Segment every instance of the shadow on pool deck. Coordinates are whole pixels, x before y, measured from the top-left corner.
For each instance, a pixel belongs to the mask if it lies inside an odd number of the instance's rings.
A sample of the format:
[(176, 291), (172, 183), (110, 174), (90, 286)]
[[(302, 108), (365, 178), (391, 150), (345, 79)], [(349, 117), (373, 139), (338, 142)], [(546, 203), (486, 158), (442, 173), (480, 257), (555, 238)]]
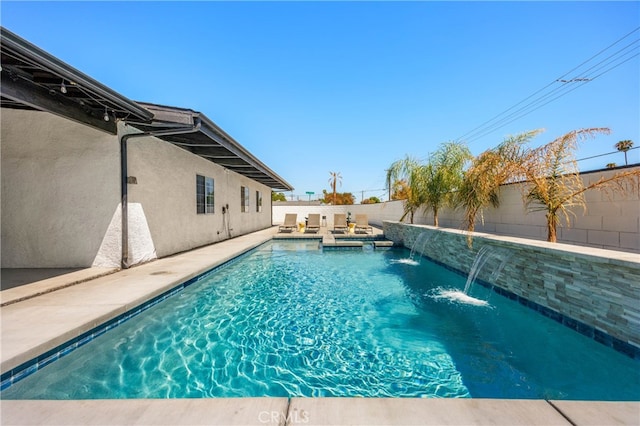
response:
[[(28, 401), (0, 401), (2, 425), (35, 424), (202, 425), (269, 425), (277, 424), (336, 425), (343, 424), (376, 425), (540, 424), (587, 425), (640, 424), (640, 402), (615, 402), (473, 399), (343, 398), (218, 398), (214, 399)], [(267, 241), (277, 234), (277, 226), (121, 271), (109, 270), (92, 272), (100, 276), (92, 278), (87, 269), (1, 291), (2, 302), (14, 301), (1, 307), (2, 333), (1, 369), (4, 373), (174, 287)], [(84, 271), (89, 275), (77, 276)], [(21, 297), (15, 296), (20, 289)]]
[(5, 290), (23, 285), (45, 280), (76, 272), (86, 268), (37, 268), (33, 269), (27, 268), (4, 268), (0, 270), (0, 290)]

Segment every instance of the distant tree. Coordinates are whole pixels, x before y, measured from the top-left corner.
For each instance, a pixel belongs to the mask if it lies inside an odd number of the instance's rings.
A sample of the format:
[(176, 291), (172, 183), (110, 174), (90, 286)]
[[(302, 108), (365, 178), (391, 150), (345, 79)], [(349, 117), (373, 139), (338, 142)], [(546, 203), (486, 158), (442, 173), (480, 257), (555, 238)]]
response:
[(623, 140), (615, 144), (615, 148), (619, 151), (620, 151), (624, 152), (625, 160), (625, 165), (628, 165), (627, 156), (627, 151), (631, 149), (633, 145), (633, 141), (629, 140)]
[(336, 187), (337, 185), (341, 185), (342, 179), (340, 172), (330, 172), (331, 178), (330, 176), (329, 182), (331, 186), (333, 194), (333, 204), (335, 205), (337, 204), (336, 195)]
[(378, 197), (372, 196), (362, 201), (362, 204), (372, 204), (381, 203), (381, 201)]
[(475, 157), (464, 175), (463, 183), (457, 192), (458, 203), (465, 208), (464, 220), (465, 226), (468, 231), (467, 240), (470, 247), (472, 243), (472, 234), (478, 214), (481, 214), (483, 209), (489, 206), (498, 207), (500, 202), (499, 193), (501, 185), (518, 179), (524, 155), (524, 144), (542, 131), (534, 130), (509, 137), (496, 147), (488, 150)]
[(272, 190), (271, 197), (272, 201), (286, 201), (286, 196), (283, 194), (285, 193), (277, 193), (273, 191)]
[(607, 163), (606, 166), (606, 168), (613, 169), (611, 168), (616, 168), (617, 166), (617, 164), (615, 163)]
[(402, 179), (394, 182), (394, 183), (391, 189), (391, 200), (402, 200), (410, 198), (410, 189), (406, 180)]
[(322, 203), (336, 205), (353, 205), (355, 202), (355, 198), (352, 193), (345, 192), (345, 193), (336, 193), (334, 194), (323, 189), (323, 197), (321, 200)]
[(341, 193), (338, 199), (339, 204), (344, 205), (351, 205), (355, 204), (355, 198), (353, 194), (352, 193), (344, 192), (346, 193)]
[(599, 134), (609, 134), (609, 128), (589, 128), (570, 132), (541, 147), (530, 151), (522, 166), (522, 171), (526, 177), (526, 182), (523, 186), (525, 201), (529, 211), (545, 211), (546, 215), (548, 234), (547, 240), (551, 242), (557, 242), (557, 227), (560, 222), (560, 214), (569, 224), (571, 216), (576, 214), (570, 209), (574, 207), (581, 207), (585, 211), (586, 205), (584, 194), (587, 190), (594, 189), (623, 194), (637, 189), (640, 178), (640, 170), (625, 170), (610, 176), (606, 176), (593, 183), (586, 184), (580, 176), (577, 163), (574, 154), (579, 142)]

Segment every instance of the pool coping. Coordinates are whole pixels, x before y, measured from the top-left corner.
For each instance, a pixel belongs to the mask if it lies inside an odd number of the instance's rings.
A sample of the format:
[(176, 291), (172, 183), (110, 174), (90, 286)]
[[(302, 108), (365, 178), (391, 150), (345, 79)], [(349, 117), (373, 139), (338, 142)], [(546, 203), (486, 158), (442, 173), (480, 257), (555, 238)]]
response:
[(78, 337), (99, 325), (107, 322), (151, 300), (212, 269), (232, 260), (271, 239), (278, 227), (266, 229), (187, 252), (160, 259), (131, 268), (81, 282), (71, 286), (62, 286), (45, 293), (40, 293), (0, 307), (2, 338), (2, 350), (0, 354), (0, 372), (3, 374), (61, 345)]
[(566, 401), (478, 399), (358, 398), (212, 398), (199, 399), (50, 400), (4, 400), (0, 402), (3, 425), (27, 424), (32, 425), (177, 425), (370, 425), (545, 425), (638, 425), (640, 403), (628, 402)]
[[(434, 424), (460, 424), (463, 418), (454, 414), (469, 415), (463, 423), (523, 424), (522, 419), (532, 420), (524, 424), (550, 424), (539, 417), (525, 417), (526, 412), (540, 416), (540, 406), (558, 411), (558, 407), (581, 407), (566, 417), (572, 420), (563, 424), (586, 424), (598, 414), (607, 415), (609, 420), (599, 424), (640, 424), (640, 402), (607, 403), (592, 401), (575, 404), (571, 401), (546, 402), (542, 400), (531, 400), (520, 403), (515, 400), (448, 400), (399, 398), (395, 399), (361, 398), (284, 398), (287, 408), (270, 409), (278, 398), (223, 398), (195, 402), (191, 400), (127, 400), (77, 401), (2, 401), (2, 424), (12, 424), (19, 419), (31, 424), (50, 424), (56, 413), (65, 412), (67, 416), (53, 423), (62, 424), (123, 424), (109, 407), (115, 405), (131, 415), (123, 423), (131, 424), (268, 424), (253, 413), (247, 423), (233, 423), (243, 412), (246, 417), (252, 401), (271, 413), (279, 412), (279, 424), (380, 424), (379, 419), (388, 418), (366, 414), (377, 412), (373, 407), (385, 407), (386, 413), (395, 413), (391, 424), (427, 424), (428, 418), (437, 420)], [(4, 373), (154, 298), (199, 275), (225, 263), (271, 239), (277, 232), (276, 226), (209, 246), (161, 259), (126, 270), (120, 271), (18, 301), (0, 308), (2, 333), (1, 370)], [(189, 414), (179, 418), (157, 414), (166, 410), (159, 407), (163, 404), (176, 406), (176, 412), (190, 412), (201, 415), (202, 423)], [(573, 417), (592, 408), (595, 413), (575, 423)], [(315, 414), (313, 418), (294, 418), (292, 413), (300, 413), (300, 409)], [(211, 423), (222, 414), (220, 423)], [(407, 423), (411, 418), (416, 423)]]

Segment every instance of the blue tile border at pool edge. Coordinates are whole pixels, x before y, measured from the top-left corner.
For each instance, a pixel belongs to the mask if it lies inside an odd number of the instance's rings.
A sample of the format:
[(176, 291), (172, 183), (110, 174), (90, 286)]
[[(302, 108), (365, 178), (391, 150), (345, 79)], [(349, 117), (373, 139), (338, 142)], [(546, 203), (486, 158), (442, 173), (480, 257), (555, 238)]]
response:
[(213, 272), (237, 262), (255, 250), (263, 244), (261, 244), (227, 261), (213, 267), (195, 277), (181, 283), (161, 294), (124, 313), (119, 315), (96, 327), (20, 365), (9, 370), (0, 376), (0, 391), (3, 391), (15, 383), (45, 367), (51, 363), (75, 350), (110, 330), (134, 317), (170, 297), (180, 292), (185, 288), (204, 279)]
[[(476, 278), (474, 282), (479, 284), (502, 296), (514, 301), (547, 317), (571, 329), (604, 345), (633, 359), (640, 360), (640, 348), (610, 335), (594, 327), (575, 319), (569, 317), (552, 309), (529, 300), (510, 291), (480, 279)], [(426, 256), (422, 256), (430, 261), (467, 278), (468, 274), (455, 268)]]
[[(264, 244), (279, 239), (273, 239), (257, 246), (188, 280), (128, 311), (48, 351), (41, 355), (18, 366), (4, 373), (0, 378), (0, 391), (4, 390), (20, 380), (36, 372), (41, 368), (62, 357), (128, 320), (170, 297), (180, 292), (185, 288), (204, 279), (213, 272), (235, 263)], [(540, 313), (545, 316), (619, 352), (635, 359), (640, 359), (640, 348), (609, 335), (595, 328), (544, 306), (538, 304), (509, 291), (477, 278), (476, 282), (502, 296), (506, 297)], [(466, 277), (466, 273), (436, 260), (426, 257), (430, 261), (449, 270)]]

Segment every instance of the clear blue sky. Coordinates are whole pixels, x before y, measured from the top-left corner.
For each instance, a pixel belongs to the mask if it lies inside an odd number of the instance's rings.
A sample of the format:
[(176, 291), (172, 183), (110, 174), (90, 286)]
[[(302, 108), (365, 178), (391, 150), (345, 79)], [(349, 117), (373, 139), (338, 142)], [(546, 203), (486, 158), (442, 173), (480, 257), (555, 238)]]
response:
[[(361, 195), (385, 197), (385, 168), (406, 155), (426, 159), (441, 143), (464, 137), (474, 155), (499, 144), (506, 135), (539, 128), (547, 129), (531, 145), (540, 146), (569, 131), (586, 127), (611, 127), (612, 134), (584, 142), (577, 154), (578, 159), (614, 151), (615, 142), (628, 138), (640, 147), (640, 55), (622, 63), (640, 50), (640, 2), (176, 2), (15, 2), (2, 0), (0, 18), (3, 26), (130, 99), (198, 110), (206, 115), (295, 188), (294, 193), (306, 198), (305, 192), (329, 189), (330, 172), (340, 172), (343, 183), (337, 190), (353, 192), (360, 202)], [(526, 115), (481, 136), (465, 135), (541, 89), (529, 102), (552, 93), (522, 112)], [(601, 168), (610, 162), (625, 164), (622, 153), (581, 162), (582, 170)], [(631, 35), (572, 73), (564, 75), (632, 31)], [(598, 76), (589, 82), (553, 83), (561, 76), (566, 80)], [(629, 152), (629, 162), (640, 162), (640, 148)], [(610, 56), (612, 62), (595, 65)], [(508, 112), (526, 106), (526, 101)]]

